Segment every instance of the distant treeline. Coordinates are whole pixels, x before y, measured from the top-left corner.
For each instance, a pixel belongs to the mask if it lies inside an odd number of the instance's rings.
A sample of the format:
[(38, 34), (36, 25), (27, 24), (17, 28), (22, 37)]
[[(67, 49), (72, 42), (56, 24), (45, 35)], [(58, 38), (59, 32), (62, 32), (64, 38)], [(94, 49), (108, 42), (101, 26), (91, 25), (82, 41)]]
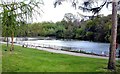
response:
[[(85, 21), (81, 21), (79, 24), (74, 22), (62, 20), (62, 21), (54, 23), (52, 22), (48, 22), (36, 23), (24, 25), (18, 25), (16, 28), (15, 36), (20, 37), (36, 37), (40, 36), (49, 37), (53, 37), (65, 39), (72, 39), (87, 40), (91, 41), (106, 42), (110, 42), (111, 27), (112, 27), (111, 15), (107, 15), (109, 16), (97, 17), (93, 18), (95, 19)], [(120, 15), (118, 15), (118, 29), (117, 36), (117, 40), (120, 44)], [(4, 28), (2, 32), (3, 37), (4, 36), (6, 36), (6, 31)], [(9, 32), (8, 31), (7, 35), (10, 36)]]

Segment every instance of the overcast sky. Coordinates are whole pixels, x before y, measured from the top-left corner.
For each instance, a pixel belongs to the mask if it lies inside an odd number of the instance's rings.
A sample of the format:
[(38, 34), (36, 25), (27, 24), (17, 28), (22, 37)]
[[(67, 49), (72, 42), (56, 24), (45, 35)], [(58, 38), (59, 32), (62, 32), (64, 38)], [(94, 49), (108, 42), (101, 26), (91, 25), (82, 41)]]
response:
[[(34, 16), (33, 19), (34, 17), (33, 22), (37, 22), (50, 21), (54, 22), (61, 21), (63, 18), (65, 13), (71, 13), (76, 14), (78, 11), (80, 14), (87, 15), (91, 15), (91, 13), (85, 13), (87, 12), (84, 13), (80, 10), (79, 9), (75, 9), (72, 7), (70, 2), (63, 2), (63, 4), (58, 6), (57, 6), (55, 9), (53, 4), (55, 0), (43, 0), (44, 4), (42, 7), (41, 7), (44, 13), (41, 12), (41, 16)], [(104, 14), (105, 16), (112, 13), (112, 12), (105, 7), (101, 10), (100, 14)], [(14, 0), (3, 0), (6, 1), (10, 1), (10, 2)], [(24, 0), (15, 0), (15, 1), (22, 1)], [(100, 1), (102, 0), (98, 0)]]
[[(78, 12), (85, 15), (89, 15), (92, 13), (85, 13), (87, 12), (84, 13), (80, 10), (76, 9), (76, 10), (72, 7), (70, 3), (66, 2), (65, 2), (61, 5), (56, 7), (55, 9), (53, 4), (54, 0), (43, 0), (45, 5), (42, 7), (42, 10), (45, 12), (41, 14), (41, 17), (37, 16), (36, 15), (37, 20), (35, 19), (32, 21), (36, 22), (49, 21), (50, 21), (54, 22), (59, 21), (63, 19), (65, 13), (71, 13), (76, 14), (76, 12)], [(105, 7), (101, 10), (100, 14), (104, 14), (105, 16), (112, 13), (111, 12), (111, 11), (107, 9)]]

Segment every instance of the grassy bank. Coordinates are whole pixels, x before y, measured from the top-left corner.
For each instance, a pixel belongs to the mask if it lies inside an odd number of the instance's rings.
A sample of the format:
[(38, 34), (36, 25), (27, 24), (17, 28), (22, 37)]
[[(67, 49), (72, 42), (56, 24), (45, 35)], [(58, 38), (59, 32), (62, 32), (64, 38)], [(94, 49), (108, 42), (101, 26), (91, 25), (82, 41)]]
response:
[(108, 70), (106, 70), (107, 64), (107, 60), (103, 59), (89, 58), (85, 57), (81, 57), (66, 55), (62, 54), (50, 53), (51, 52), (42, 51), (30, 48), (23, 48), (20, 46), (15, 46), (15, 48), (14, 52), (6, 51), (3, 50), (9, 49), (4, 45), (2, 47), (2, 71), (5, 72), (104, 72)]
[(0, 74), (2, 71), (2, 59), (0, 55)]

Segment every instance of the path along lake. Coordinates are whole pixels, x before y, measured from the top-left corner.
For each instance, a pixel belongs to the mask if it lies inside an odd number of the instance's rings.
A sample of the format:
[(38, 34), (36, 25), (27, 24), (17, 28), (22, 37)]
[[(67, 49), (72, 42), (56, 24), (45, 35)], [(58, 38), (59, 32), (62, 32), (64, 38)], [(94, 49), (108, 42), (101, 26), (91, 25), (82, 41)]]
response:
[[(67, 48), (71, 48), (68, 50), (81, 51), (79, 50), (84, 51), (88, 53), (92, 53), (101, 55), (105, 55), (108, 56), (109, 54), (109, 49), (110, 43), (106, 43), (94, 42), (87, 41), (73, 40), (54, 40), (56, 39), (48, 40), (41, 40), (32, 38), (31, 40), (29, 37), (27, 41), (19, 41), (23, 43), (21, 44), (30, 44), (39, 45), (43, 44), (47, 46), (50, 46), (56, 48), (54, 47), (61, 49), (64, 47), (65, 48), (66, 47)], [(120, 50), (120, 44), (119, 44), (117, 49), (116, 50), (116, 55), (117, 57), (119, 52), (117, 51)]]

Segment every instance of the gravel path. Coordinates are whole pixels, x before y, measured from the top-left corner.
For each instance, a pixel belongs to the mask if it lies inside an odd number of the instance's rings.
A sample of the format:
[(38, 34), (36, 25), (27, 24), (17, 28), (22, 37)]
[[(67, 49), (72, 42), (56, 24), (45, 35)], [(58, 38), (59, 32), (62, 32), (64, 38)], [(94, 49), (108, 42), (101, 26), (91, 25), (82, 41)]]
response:
[(108, 59), (108, 57), (105, 57), (92, 55), (80, 53), (71, 52), (67, 51), (57, 50), (45, 48), (37, 48), (35, 49), (42, 50), (54, 53), (65, 54), (76, 56), (82, 56), (86, 57), (97, 58)]
[[(65, 54), (76, 56), (80, 56), (85, 57), (95, 58), (108, 59), (108, 57), (100, 56), (93, 55), (80, 53), (70, 52), (68, 51), (58, 50), (47, 48), (35, 47), (27, 47), (30, 48), (34, 48), (40, 50), (46, 51), (54, 53)], [(13, 44), (16, 45), (21, 46), (23, 45), (17, 44)], [(0, 42), (5, 44), (7, 43), (4, 42)], [(118, 58), (115, 59), (118, 60)], [(120, 60), (120, 59), (119, 58), (119, 60)]]

